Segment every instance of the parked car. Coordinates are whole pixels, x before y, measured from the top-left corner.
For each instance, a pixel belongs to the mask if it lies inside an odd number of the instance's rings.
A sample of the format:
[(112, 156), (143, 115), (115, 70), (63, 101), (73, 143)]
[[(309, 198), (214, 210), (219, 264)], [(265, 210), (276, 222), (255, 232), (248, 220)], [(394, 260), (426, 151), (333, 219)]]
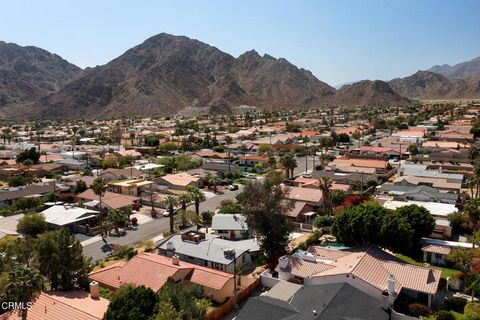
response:
[(302, 177), (307, 178), (312, 178), (312, 175), (308, 173), (306, 173), (302, 175), (304, 176)]
[(232, 184), (228, 186), (228, 188), (230, 191), (234, 191), (239, 189), (239, 186), (236, 184)]
[(251, 173), (244, 173), (243, 172), (242, 177), (250, 179), (256, 179), (256, 175)]
[[(169, 217), (170, 213), (168, 209), (167, 209), (161, 214), (165, 217)], [(174, 208), (173, 213), (175, 215), (179, 209), (178, 208)]]

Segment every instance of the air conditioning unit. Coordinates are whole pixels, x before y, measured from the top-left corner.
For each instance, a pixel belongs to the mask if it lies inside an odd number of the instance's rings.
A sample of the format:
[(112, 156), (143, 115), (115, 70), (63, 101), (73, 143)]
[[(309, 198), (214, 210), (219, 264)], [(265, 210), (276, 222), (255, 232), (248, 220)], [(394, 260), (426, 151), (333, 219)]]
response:
[(227, 258), (232, 258), (232, 260), (235, 256), (235, 250), (233, 249), (225, 249), (224, 252), (224, 256)]

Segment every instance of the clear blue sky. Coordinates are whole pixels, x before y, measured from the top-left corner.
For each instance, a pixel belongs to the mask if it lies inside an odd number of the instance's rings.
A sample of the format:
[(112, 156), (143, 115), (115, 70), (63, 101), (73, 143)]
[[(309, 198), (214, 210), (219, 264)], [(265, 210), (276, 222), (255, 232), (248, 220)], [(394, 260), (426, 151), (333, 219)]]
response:
[(260, 0), (222, 1), (194, 0), (190, 1), (172, 0), (168, 1), (58, 0), (0, 0), (0, 40), (26, 45), (34, 45), (56, 53), (73, 63), (83, 67), (103, 64), (123, 53), (127, 49), (160, 32), (188, 36), (203, 41), (235, 56), (251, 49), (277, 57), (283, 57), (296, 65), (310, 70), (320, 79), (332, 85), (354, 80), (369, 79), (379, 79), (388, 80), (395, 77), (410, 75), (418, 70), (445, 63), (452, 64), (472, 59), (480, 55), (480, 0), (340, 0), (320, 1), (283, 0), (265, 1)]

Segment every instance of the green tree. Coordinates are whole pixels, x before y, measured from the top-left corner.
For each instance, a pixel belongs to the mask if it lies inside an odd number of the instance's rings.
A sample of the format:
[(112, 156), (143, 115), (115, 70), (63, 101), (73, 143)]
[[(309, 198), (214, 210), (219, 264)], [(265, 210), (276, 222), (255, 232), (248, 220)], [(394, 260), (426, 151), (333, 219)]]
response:
[(421, 238), (430, 236), (434, 230), (435, 226), (435, 221), (433, 217), (427, 209), (423, 207), (416, 205), (411, 205), (407, 206), (404, 206), (397, 209), (396, 213), (406, 218), (406, 219), (412, 228), (414, 232), (413, 237), (413, 243), (420, 243)]
[(242, 192), (236, 197), (241, 209), (242, 214), (245, 215), (247, 224), (255, 233), (260, 239), (260, 246), (262, 250), (267, 257), (271, 267), (277, 264), (278, 258), (284, 254), (289, 240), (289, 234), (294, 230), (294, 226), (287, 217), (287, 213), (292, 209), (292, 202), (285, 200), (289, 189), (277, 184), (270, 178), (266, 177), (263, 182), (259, 181), (248, 182)]
[(86, 189), (87, 191), (87, 186), (85, 182), (82, 180), (77, 180), (75, 186), (74, 192), (77, 194), (84, 192)]
[(147, 287), (143, 286), (134, 287), (130, 285), (123, 286), (115, 292), (106, 312), (103, 319), (106, 320), (129, 320), (133, 319), (138, 320), (149, 320), (154, 315), (155, 307), (158, 301), (158, 297), (153, 290)]
[(152, 320), (182, 320), (182, 313), (181, 311), (177, 311), (174, 306), (170, 301), (161, 301), (157, 306), (157, 313), (154, 319)]
[(19, 221), (17, 225), (17, 230), (21, 233), (33, 237), (35, 237), (47, 231), (48, 227), (43, 214), (34, 212), (32, 213), (28, 213), (23, 216)]
[(26, 179), (23, 176), (19, 175), (14, 175), (8, 179), (8, 185), (11, 187), (16, 187), (26, 185), (27, 183)]
[(271, 150), (272, 150), (272, 146), (268, 144), (260, 144), (257, 149), (258, 153), (263, 154), (270, 154)]
[(32, 164), (34, 164), (38, 163), (39, 160), (41, 155), (40, 152), (37, 151), (35, 147), (33, 147), (28, 150), (25, 150), (18, 154), (16, 158), (16, 162), (19, 163), (24, 163), (26, 159), (31, 160)]
[(345, 191), (338, 189), (334, 189), (332, 190), (331, 191), (331, 196), (330, 194), (332, 206), (333, 205), (335, 206), (339, 206), (343, 204), (347, 197), (347, 195), (345, 192)]
[(171, 152), (177, 150), (177, 145), (173, 142), (164, 142), (159, 145), (159, 149), (161, 152), (166, 153)]
[(241, 207), (235, 200), (225, 199), (220, 202), (220, 205), (218, 213), (223, 214), (236, 214), (241, 213)]
[[(32, 300), (34, 294), (42, 289), (43, 283), (42, 278), (38, 271), (34, 268), (27, 267), (21, 266), (10, 272), (8, 276), (7, 293), (11, 300), (12, 301), (22, 302), (25, 305)], [(27, 320), (28, 308), (23, 308), (21, 312), (22, 320)]]

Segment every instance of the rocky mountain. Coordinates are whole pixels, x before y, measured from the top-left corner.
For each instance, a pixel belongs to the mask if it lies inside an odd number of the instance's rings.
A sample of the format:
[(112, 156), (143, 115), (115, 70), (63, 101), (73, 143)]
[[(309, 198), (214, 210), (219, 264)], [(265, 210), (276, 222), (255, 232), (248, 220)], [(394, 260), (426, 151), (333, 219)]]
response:
[(40, 48), (29, 46), (24, 47), (11, 43), (0, 41), (0, 107), (4, 108), (13, 105), (21, 104), (34, 101), (44, 96), (55, 92), (67, 83), (77, 77), (81, 74), (81, 69), (58, 56)]
[(450, 79), (460, 79), (476, 77), (480, 77), (480, 57), (475, 58), (469, 61), (457, 64), (453, 66), (447, 65), (449, 64), (439, 65), (435, 66), (428, 70), (429, 71), (443, 75)]
[(298, 68), (284, 59), (277, 59), (267, 55), (261, 56), (256, 51), (249, 51), (237, 58), (199, 41), (180, 36), (174, 36), (162, 33), (148, 39), (105, 65), (90, 69), (80, 78), (66, 84), (62, 89), (55, 93), (42, 98), (38, 102), (10, 109), (5, 115), (14, 116), (20, 112), (31, 117), (88, 117), (132, 115), (173, 114), (187, 107), (197, 107), (208, 108), (217, 112), (228, 112), (229, 108), (240, 105), (249, 105), (261, 108), (286, 108), (309, 107), (331, 101), (335, 93), (335, 89), (314, 77), (309, 71)]
[(389, 83), (392, 89), (399, 95), (413, 99), (442, 99), (465, 98), (480, 98), (480, 77), (464, 79), (449, 79), (443, 75), (427, 71), (419, 71), (408, 77), (391, 80)]
[(409, 99), (405, 98), (394, 92), (387, 82), (378, 80), (374, 81), (364, 80), (353, 84), (344, 86), (339, 90), (337, 92), (335, 99), (336, 104), (340, 105), (359, 106), (394, 106), (407, 105), (410, 103)]

